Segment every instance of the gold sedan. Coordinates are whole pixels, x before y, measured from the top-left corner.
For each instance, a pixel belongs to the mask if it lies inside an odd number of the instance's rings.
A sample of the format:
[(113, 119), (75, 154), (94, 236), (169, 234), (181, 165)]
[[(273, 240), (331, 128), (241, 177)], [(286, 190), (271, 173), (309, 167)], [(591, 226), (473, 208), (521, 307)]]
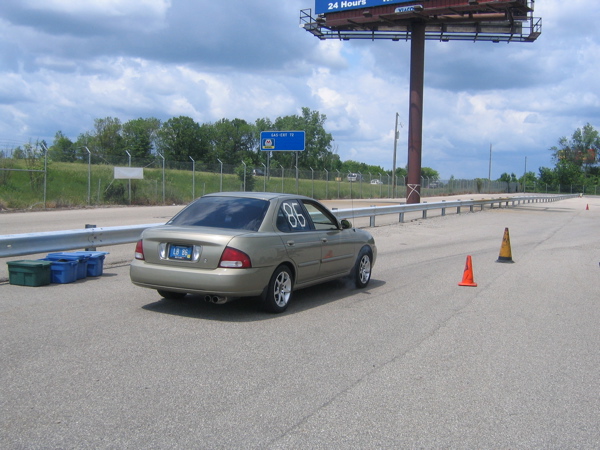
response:
[(188, 294), (203, 295), (206, 301), (224, 303), (234, 298), (260, 296), (265, 310), (278, 313), (286, 309), (295, 290), (342, 277), (351, 276), (358, 288), (364, 288), (369, 283), (377, 252), (373, 237), (367, 231), (355, 228), (346, 220), (339, 221), (328, 209), (316, 200), (303, 196), (272, 193), (241, 193), (211, 193), (194, 201), (164, 225), (145, 230), (136, 246), (135, 257), (130, 266), (130, 278), (135, 285), (157, 290), (162, 297), (169, 299), (181, 298)]

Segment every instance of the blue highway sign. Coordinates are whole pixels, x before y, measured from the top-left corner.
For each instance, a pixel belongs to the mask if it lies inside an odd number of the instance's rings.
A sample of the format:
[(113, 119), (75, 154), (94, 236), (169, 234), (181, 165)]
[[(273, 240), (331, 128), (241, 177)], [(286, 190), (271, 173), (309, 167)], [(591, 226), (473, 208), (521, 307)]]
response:
[(261, 151), (305, 151), (305, 131), (267, 131), (265, 132), (261, 132)]

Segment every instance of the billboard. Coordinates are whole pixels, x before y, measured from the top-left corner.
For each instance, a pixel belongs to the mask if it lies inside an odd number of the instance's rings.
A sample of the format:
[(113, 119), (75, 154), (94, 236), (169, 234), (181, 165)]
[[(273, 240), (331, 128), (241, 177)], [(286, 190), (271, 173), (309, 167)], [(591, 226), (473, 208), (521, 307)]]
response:
[(414, 2), (414, 0), (343, 0), (339, 1), (323, 0), (316, 0), (315, 9), (316, 14), (323, 14), (339, 12), (354, 9), (361, 9), (365, 8), (389, 5)]

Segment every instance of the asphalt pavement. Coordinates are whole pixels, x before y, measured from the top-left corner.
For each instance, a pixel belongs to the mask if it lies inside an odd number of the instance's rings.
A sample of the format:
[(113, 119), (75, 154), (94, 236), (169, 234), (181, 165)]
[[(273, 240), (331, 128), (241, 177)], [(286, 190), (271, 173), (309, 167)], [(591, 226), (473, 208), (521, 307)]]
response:
[[(4, 449), (65, 448), (600, 448), (600, 349), (598, 283), (600, 275), (600, 197), (583, 197), (551, 203), (540, 203), (393, 223), (371, 229), (380, 250), (369, 288), (359, 291), (343, 280), (299, 291), (286, 313), (277, 316), (259, 311), (255, 300), (242, 300), (223, 305), (208, 304), (194, 295), (179, 301), (166, 301), (153, 291), (134, 286), (129, 282), (127, 256), (109, 260), (102, 276), (67, 284), (33, 288), (0, 283), (0, 447)], [(497, 263), (505, 228), (509, 228), (512, 263)], [(460, 287), (467, 256), (471, 256), (475, 287)], [(150, 214), (158, 219), (171, 211), (155, 209)]]

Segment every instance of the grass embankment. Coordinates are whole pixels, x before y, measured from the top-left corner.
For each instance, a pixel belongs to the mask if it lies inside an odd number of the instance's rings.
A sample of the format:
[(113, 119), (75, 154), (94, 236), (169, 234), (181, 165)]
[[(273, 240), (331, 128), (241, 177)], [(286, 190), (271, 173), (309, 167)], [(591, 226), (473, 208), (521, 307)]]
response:
[[(163, 186), (163, 170), (159, 168), (144, 168), (144, 180), (131, 180), (131, 195), (129, 187), (129, 180), (114, 180), (113, 166), (53, 162), (48, 165), (45, 198), (44, 194), (44, 172), (27, 172), (25, 161), (13, 160), (4, 160), (12, 162), (1, 167), (13, 169), (0, 171), (0, 209), (72, 208), (76, 207), (106, 205), (141, 205), (184, 204), (206, 193), (225, 191), (243, 191), (243, 181), (236, 175), (207, 172), (165, 169)], [(372, 185), (367, 182), (351, 183), (344, 178), (336, 180), (299, 179), (277, 176), (265, 177), (252, 177), (249, 173), (246, 179), (247, 187), (252, 185), (252, 191), (262, 191), (296, 193), (320, 199), (351, 198), (372, 198), (389, 197), (389, 185)], [(404, 196), (405, 192), (403, 187), (398, 187), (397, 196)]]

